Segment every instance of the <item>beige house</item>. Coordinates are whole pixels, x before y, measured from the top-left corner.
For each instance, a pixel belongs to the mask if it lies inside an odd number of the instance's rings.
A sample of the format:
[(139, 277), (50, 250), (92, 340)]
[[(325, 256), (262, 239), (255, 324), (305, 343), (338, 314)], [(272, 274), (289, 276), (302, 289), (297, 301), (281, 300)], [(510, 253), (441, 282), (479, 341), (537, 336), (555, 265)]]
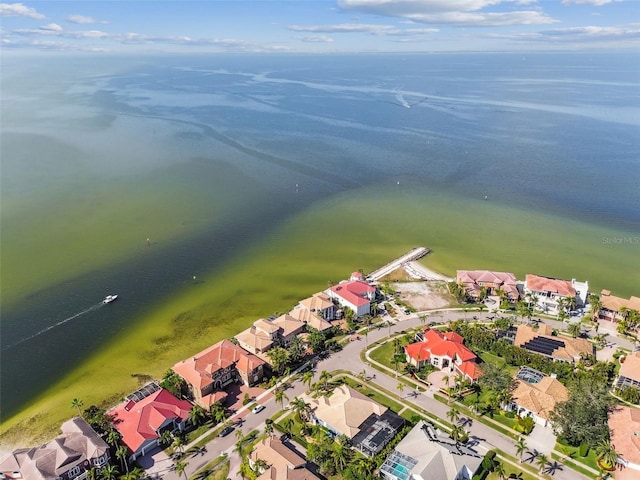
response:
[(393, 412), (359, 392), (343, 384), (334, 390), (331, 395), (308, 399), (311, 411), (311, 418), (315, 423), (324, 427), (334, 435), (344, 435), (351, 440), (354, 447), (363, 454), (370, 457), (378, 453), (391, 440), (404, 424), (404, 420)]
[(332, 324), (317, 314), (310, 310), (305, 308), (297, 307), (290, 311), (289, 314), (294, 318), (301, 321), (306, 324), (306, 326), (320, 331), (324, 331), (332, 328)]
[(272, 347), (278, 345), (287, 347), (291, 339), (303, 332), (306, 326), (305, 322), (289, 314), (284, 314), (272, 320), (262, 319), (256, 320), (252, 326), (236, 335), (235, 338), (240, 346), (246, 350), (257, 355), (265, 354)]
[(298, 307), (305, 309), (317, 315), (328, 322), (336, 319), (337, 308), (328, 295), (323, 292), (319, 292), (310, 297), (300, 301)]
[(301, 455), (284, 444), (279, 440), (271, 436), (257, 443), (249, 456), (249, 460), (252, 467), (255, 467), (255, 464), (259, 459), (264, 461), (269, 466), (262, 471), (256, 480), (320, 480), (320, 478), (308, 469), (306, 459)]
[(618, 321), (623, 319), (622, 311), (626, 308), (628, 310), (634, 310), (640, 312), (640, 297), (632, 296), (628, 299), (626, 299), (612, 295), (609, 290), (602, 290), (600, 297), (601, 307), (598, 313), (598, 318), (611, 321)]
[(524, 348), (532, 352), (546, 356), (554, 360), (578, 363), (584, 355), (594, 355), (594, 344), (585, 339), (562, 336), (554, 336), (552, 326), (545, 324), (540, 324), (537, 330), (528, 325), (523, 324), (518, 326), (514, 342), (514, 345)]
[(516, 377), (517, 386), (512, 393), (512, 401), (505, 409), (517, 413), (520, 417), (531, 416), (537, 425), (548, 426), (550, 423), (550, 414), (558, 403), (566, 401), (570, 398), (567, 388), (555, 378), (541, 375), (541, 377), (524, 380)]
[(272, 321), (273, 325), (279, 328), (277, 332), (277, 336), (279, 344), (286, 348), (289, 344), (292, 338), (304, 332), (306, 324), (302, 321), (288, 314), (283, 314)]
[(37, 447), (16, 449), (0, 462), (0, 478), (12, 479), (21, 478), (28, 480), (48, 480), (52, 479), (67, 480), (82, 480), (86, 478), (89, 470), (93, 468), (101, 468), (110, 463), (110, 452), (109, 447), (103, 439), (80, 417), (74, 417), (61, 425), (62, 434), (50, 441)]

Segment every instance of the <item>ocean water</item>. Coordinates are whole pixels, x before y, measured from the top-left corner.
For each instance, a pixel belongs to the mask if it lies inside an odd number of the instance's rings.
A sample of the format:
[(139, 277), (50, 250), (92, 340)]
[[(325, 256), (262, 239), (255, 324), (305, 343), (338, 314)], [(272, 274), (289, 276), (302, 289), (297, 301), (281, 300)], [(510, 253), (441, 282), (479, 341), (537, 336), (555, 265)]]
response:
[[(623, 295), (638, 294), (640, 263), (640, 72), (637, 54), (550, 54), (282, 56), (205, 56), (2, 59), (2, 189), (2, 336), (0, 401), (3, 419), (21, 411), (75, 368), (123, 337), (165, 302), (199, 282), (221, 281), (222, 271), (271, 272), (255, 295), (290, 299), (358, 267), (373, 268), (417, 243), (437, 246), (433, 264), (449, 273), (458, 268), (510, 268), (519, 273), (540, 266), (539, 274), (584, 276)], [(248, 308), (240, 285), (223, 299), (244, 322), (263, 313), (257, 300)], [(107, 293), (119, 293), (122, 301), (104, 308), (98, 304)], [(219, 306), (204, 308), (203, 319), (215, 318)], [(544, 248), (553, 249), (554, 264), (542, 259)], [(137, 338), (140, 351), (152, 340)], [(171, 364), (149, 367), (162, 372)], [(536, 251), (538, 262), (526, 253)], [(297, 278), (281, 278), (294, 271)]]

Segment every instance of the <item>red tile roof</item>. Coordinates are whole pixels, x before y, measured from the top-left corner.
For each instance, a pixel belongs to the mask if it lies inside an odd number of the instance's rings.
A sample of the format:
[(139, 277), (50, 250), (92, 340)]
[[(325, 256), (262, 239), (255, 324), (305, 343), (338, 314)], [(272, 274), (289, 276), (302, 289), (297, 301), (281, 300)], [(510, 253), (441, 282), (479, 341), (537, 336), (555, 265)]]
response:
[(336, 295), (341, 297), (348, 302), (357, 306), (361, 306), (370, 303), (370, 301), (366, 296), (375, 292), (376, 288), (363, 281), (359, 280), (353, 280), (351, 281), (343, 282), (330, 288), (331, 291)]
[(265, 365), (264, 361), (228, 340), (223, 340), (191, 357), (175, 364), (172, 369), (193, 386), (202, 389), (213, 382), (212, 376), (218, 370), (227, 368), (235, 363), (236, 368), (240, 371), (248, 374), (260, 365)]
[(535, 275), (527, 273), (525, 281), (528, 289), (535, 292), (551, 292), (563, 296), (575, 296), (576, 292), (570, 281)]
[(137, 402), (130, 401), (121, 404), (107, 413), (114, 418), (114, 426), (122, 436), (122, 441), (132, 452), (136, 452), (147, 440), (152, 440), (159, 437), (157, 432), (167, 420), (175, 419), (177, 423), (181, 423), (188, 418), (192, 406), (188, 401), (178, 399), (165, 389), (161, 389)]

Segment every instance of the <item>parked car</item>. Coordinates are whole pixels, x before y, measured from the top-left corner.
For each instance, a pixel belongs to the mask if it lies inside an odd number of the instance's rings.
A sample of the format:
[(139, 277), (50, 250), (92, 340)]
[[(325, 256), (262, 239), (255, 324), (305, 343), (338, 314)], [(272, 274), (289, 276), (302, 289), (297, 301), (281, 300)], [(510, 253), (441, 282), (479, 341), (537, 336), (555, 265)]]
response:
[(253, 408), (252, 413), (256, 414), (260, 412), (265, 409), (265, 406), (261, 404), (259, 404)]
[(224, 437), (230, 434), (234, 429), (232, 426), (227, 426), (219, 433), (219, 437)]

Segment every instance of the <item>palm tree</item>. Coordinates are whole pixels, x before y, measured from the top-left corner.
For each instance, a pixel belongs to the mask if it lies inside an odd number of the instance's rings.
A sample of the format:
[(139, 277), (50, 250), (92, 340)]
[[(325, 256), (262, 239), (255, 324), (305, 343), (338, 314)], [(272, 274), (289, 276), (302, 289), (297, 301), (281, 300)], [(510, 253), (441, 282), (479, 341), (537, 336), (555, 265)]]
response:
[(289, 417), (288, 417), (283, 421), (282, 426), (283, 428), (287, 434), (291, 435), (293, 431), (294, 422), (293, 418)]
[(311, 388), (311, 384), (313, 380), (313, 371), (306, 371), (302, 376), (302, 383), (307, 385), (308, 390), (309, 389)]
[(177, 461), (174, 465), (174, 469), (178, 476), (184, 475), (185, 480), (186, 479), (188, 478), (186, 472), (187, 462), (186, 462), (183, 457), (181, 460)]
[(547, 465), (548, 463), (548, 457), (544, 454), (540, 453), (536, 458), (536, 462), (540, 469), (541, 473)]
[(293, 409), (297, 414), (301, 420), (306, 421), (310, 412), (310, 405), (301, 398), (297, 397), (291, 403)]
[(404, 390), (405, 386), (402, 382), (399, 382), (396, 387), (398, 391), (402, 394)]
[(101, 480), (115, 480), (117, 477), (119, 472), (118, 472), (117, 468), (113, 465), (107, 465), (101, 469), (99, 473), (99, 476)]
[(319, 382), (324, 385), (323, 386), (324, 389), (327, 390), (329, 380), (331, 379), (331, 373), (326, 370), (323, 370), (320, 375)]
[(174, 434), (173, 438), (172, 447), (180, 453), (182, 453), (183, 450), (185, 445), (185, 441), (183, 437), (178, 433), (179, 434)]
[(515, 445), (516, 449), (517, 456), (519, 457), (520, 461), (521, 464), (522, 462), (522, 458), (525, 451), (526, 451), (528, 447), (523, 437), (519, 437), (519, 438)]
[(109, 445), (115, 448), (117, 447), (118, 443), (120, 440), (121, 436), (119, 432), (113, 428), (111, 428), (108, 433), (107, 436), (106, 440)]
[(166, 430), (161, 433), (159, 437), (159, 441), (161, 445), (169, 445), (172, 441), (173, 438), (170, 431)]
[(466, 433), (465, 429), (462, 427), (458, 425), (454, 425), (450, 433), (450, 437), (457, 443), (458, 443), (462, 440), (461, 439), (465, 437)]
[(447, 412), (447, 416), (450, 420), (452, 423), (456, 423), (460, 418), (460, 414), (459, 410), (454, 407)]
[(192, 425), (197, 426), (202, 421), (206, 418), (206, 414), (204, 410), (199, 405), (194, 405), (189, 412), (189, 419)]
[(498, 461), (499, 462), (495, 462), (493, 469), (493, 470), (497, 475), (500, 480), (502, 480), (506, 478), (506, 474), (505, 469), (503, 463)]
[(567, 332), (574, 338), (575, 338), (581, 335), (582, 331), (581, 330), (581, 326), (580, 322), (577, 322), (570, 324), (567, 329)]
[(213, 421), (217, 424), (224, 421), (226, 417), (226, 413), (224, 407), (219, 402), (215, 402), (210, 408), (210, 415)]
[(80, 408), (83, 406), (83, 402), (82, 400), (78, 398), (74, 398), (71, 403), (71, 407), (74, 408), (76, 408), (78, 411), (78, 416), (82, 416)]
[(603, 440), (596, 445), (595, 451), (597, 458), (608, 465), (615, 466), (620, 456), (613, 445), (611, 445), (609, 441)]
[(148, 478), (146, 476), (146, 472), (141, 468), (137, 466), (136, 466), (129, 472), (121, 477), (121, 480), (140, 480), (144, 478)]
[(126, 468), (127, 473), (129, 473), (129, 468), (127, 460), (128, 450), (126, 446), (122, 445), (117, 448), (115, 453), (116, 457), (120, 460), (121, 467)]
[(349, 463), (352, 456), (352, 451), (347, 444), (343, 444), (343, 442), (338, 441), (333, 444), (332, 455), (331, 455), (336, 468), (338, 472), (342, 473)]
[(284, 392), (284, 389), (280, 388), (276, 388), (276, 389), (274, 393), (274, 398), (276, 402), (280, 404), (281, 408), (283, 408), (283, 403), (284, 405), (285, 400), (289, 400), (289, 399)]

